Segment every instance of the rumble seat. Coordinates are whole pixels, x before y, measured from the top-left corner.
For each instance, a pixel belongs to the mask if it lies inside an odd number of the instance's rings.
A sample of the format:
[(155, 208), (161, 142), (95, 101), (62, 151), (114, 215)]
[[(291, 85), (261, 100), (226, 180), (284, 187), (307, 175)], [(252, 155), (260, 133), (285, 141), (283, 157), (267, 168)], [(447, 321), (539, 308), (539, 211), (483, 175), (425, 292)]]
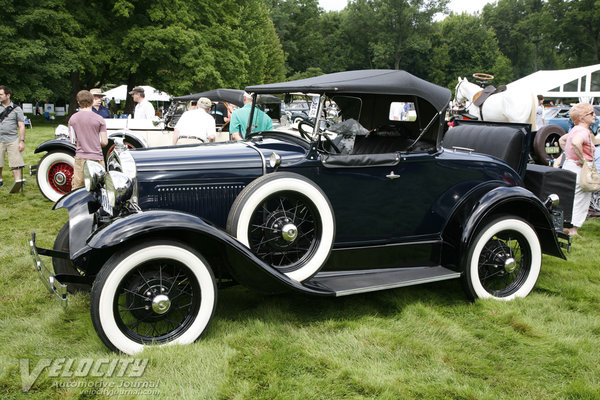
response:
[(527, 143), (527, 131), (520, 125), (497, 125), (481, 123), (475, 124), (461, 124), (449, 129), (445, 135), (442, 144), (444, 148), (450, 150), (469, 151), (482, 154), (491, 155), (504, 161), (516, 171), (522, 175), (524, 171), (527, 160), (527, 153), (523, 151), (526, 147)]

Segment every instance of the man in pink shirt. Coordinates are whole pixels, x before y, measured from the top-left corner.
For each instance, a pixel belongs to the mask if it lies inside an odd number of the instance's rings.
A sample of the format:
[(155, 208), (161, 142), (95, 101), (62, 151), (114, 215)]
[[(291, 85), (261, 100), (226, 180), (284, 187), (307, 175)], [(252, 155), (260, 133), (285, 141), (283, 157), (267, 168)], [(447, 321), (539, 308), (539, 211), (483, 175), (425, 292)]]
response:
[(90, 91), (86, 90), (80, 90), (77, 95), (77, 101), (81, 109), (71, 117), (68, 122), (70, 134), (75, 134), (76, 144), (76, 148), (74, 172), (71, 184), (72, 190), (84, 186), (83, 171), (83, 167), (86, 160), (90, 160), (96, 162), (105, 167), (103, 156), (102, 147), (106, 146), (108, 142), (106, 125), (104, 119), (92, 111), (92, 107), (94, 98)]

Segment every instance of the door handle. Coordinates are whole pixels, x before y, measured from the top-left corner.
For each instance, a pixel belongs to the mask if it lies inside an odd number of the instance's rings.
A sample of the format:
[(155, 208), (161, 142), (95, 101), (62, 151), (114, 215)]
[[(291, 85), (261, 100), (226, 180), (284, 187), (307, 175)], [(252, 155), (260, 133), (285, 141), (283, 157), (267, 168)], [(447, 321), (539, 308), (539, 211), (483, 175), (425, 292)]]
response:
[(400, 175), (397, 175), (393, 172), (395, 171), (391, 171), (390, 173), (386, 175), (386, 178), (394, 180), (393, 179), (401, 178), (400, 177)]

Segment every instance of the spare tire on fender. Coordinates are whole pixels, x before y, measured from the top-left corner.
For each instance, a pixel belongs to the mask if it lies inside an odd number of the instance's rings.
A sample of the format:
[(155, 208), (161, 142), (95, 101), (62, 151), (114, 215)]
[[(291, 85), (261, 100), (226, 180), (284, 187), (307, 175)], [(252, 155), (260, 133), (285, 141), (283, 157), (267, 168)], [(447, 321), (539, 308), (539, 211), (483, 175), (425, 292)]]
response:
[(553, 125), (547, 125), (538, 130), (533, 141), (533, 157), (537, 164), (548, 165), (550, 161), (554, 160), (562, 153), (558, 142), (561, 137), (567, 133), (560, 126), (552, 124)]
[(308, 279), (319, 271), (329, 256), (334, 241), (335, 229), (334, 215), (329, 201), (321, 189), (309, 179), (298, 174), (285, 172), (276, 172), (259, 177), (243, 189), (234, 202), (229, 213), (227, 223), (227, 231), (250, 249), (262, 261), (298, 282)]

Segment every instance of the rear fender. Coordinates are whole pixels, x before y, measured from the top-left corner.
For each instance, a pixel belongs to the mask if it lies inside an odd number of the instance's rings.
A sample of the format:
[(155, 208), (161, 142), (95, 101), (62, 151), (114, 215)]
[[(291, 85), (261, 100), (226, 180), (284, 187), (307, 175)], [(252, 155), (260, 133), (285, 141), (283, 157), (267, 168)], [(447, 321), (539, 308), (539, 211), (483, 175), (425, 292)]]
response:
[[(317, 294), (323, 293), (305, 287), (258, 259), (247, 247), (225, 232), (201, 219), (193, 215), (175, 211), (161, 210), (156, 210), (137, 213), (115, 220), (90, 236), (87, 242), (87, 246), (73, 255), (75, 258), (86, 257), (88, 264), (93, 259), (102, 260), (111, 255), (120, 248), (129, 247), (132, 243), (154, 238), (173, 238), (185, 242), (200, 252), (216, 268), (224, 268), (237, 282), (260, 291), (274, 293), (289, 289)], [(99, 269), (100, 265), (92, 268)]]
[(76, 151), (76, 147), (66, 139), (53, 139), (39, 145), (34, 151), (34, 153), (47, 152), (52, 152), (61, 151), (69, 154), (74, 156)]
[(450, 247), (448, 252), (445, 256), (444, 263), (460, 266), (461, 260), (467, 254), (470, 245), (482, 224), (494, 217), (507, 214), (517, 216), (527, 221), (531, 224), (538, 235), (543, 253), (565, 259), (566, 258), (559, 245), (550, 214), (539, 198), (525, 188), (518, 186), (500, 186), (493, 188), (488, 187), (477, 188), (456, 210), (444, 230), (443, 237)]

